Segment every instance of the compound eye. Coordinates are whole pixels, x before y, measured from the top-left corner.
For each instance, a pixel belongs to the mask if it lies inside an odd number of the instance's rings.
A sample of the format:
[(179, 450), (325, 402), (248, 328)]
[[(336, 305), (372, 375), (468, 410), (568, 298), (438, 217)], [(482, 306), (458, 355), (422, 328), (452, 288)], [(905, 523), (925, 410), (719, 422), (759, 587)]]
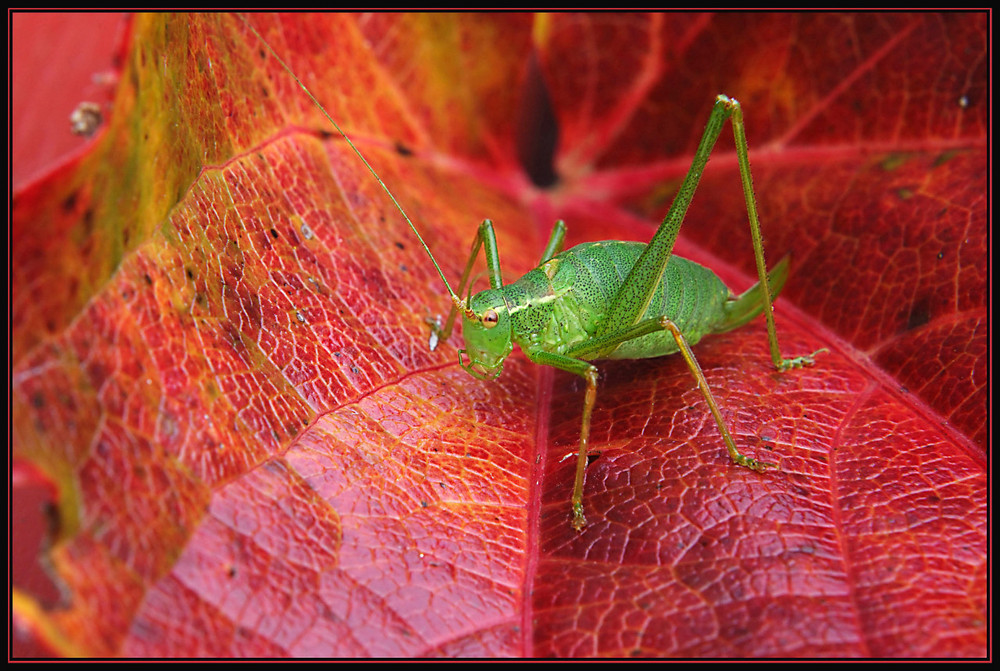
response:
[(496, 326), (499, 320), (497, 312), (491, 308), (486, 311), (483, 315), (481, 321), (483, 328), (490, 329)]

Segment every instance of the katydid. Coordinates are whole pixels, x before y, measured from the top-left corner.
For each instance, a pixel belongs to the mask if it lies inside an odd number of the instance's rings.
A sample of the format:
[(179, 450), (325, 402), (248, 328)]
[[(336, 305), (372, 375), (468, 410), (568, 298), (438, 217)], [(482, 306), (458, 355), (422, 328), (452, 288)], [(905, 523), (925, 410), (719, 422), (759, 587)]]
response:
[[(815, 354), (786, 359), (780, 353), (773, 316), (772, 298), (785, 284), (789, 267), (787, 256), (767, 273), (752, 183), (741, 106), (735, 99), (718, 95), (690, 167), (669, 210), (649, 243), (610, 241), (584, 243), (562, 252), (566, 229), (564, 222), (557, 221), (536, 269), (505, 286), (500, 273), (499, 256), (492, 222), (488, 218), (480, 225), (456, 294), (419, 232), (386, 185), (342, 129), (283, 60), (244, 18), (245, 23), (315, 104), (361, 160), (401, 214), (434, 265), (453, 304), (444, 325), (432, 323), (430, 348), (449, 338), (458, 314), (462, 313), (465, 348), (458, 350), (459, 365), (473, 376), (486, 380), (498, 378), (515, 342), (529, 360), (581, 376), (586, 382), (574, 486), (571, 498), (571, 525), (578, 531), (585, 527), (583, 492), (591, 417), (596, 397), (598, 372), (592, 361), (657, 357), (680, 352), (697, 382), (733, 462), (758, 472), (777, 466), (740, 454), (725, 424), (704, 375), (691, 349), (704, 335), (733, 330), (764, 312), (772, 361), (779, 371), (813, 364)], [(738, 297), (709, 269), (671, 254), (676, 237), (712, 150), (727, 119), (732, 123), (759, 282)], [(484, 251), (490, 288), (472, 295), (469, 280), (481, 247)]]

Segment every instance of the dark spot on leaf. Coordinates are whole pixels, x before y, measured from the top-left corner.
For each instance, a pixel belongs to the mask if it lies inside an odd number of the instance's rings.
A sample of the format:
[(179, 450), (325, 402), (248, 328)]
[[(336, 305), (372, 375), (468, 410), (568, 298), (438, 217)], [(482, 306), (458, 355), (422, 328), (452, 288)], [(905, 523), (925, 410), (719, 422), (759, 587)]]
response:
[(938, 167), (943, 164), (948, 162), (958, 154), (958, 152), (954, 150), (951, 150), (940, 153), (935, 159), (931, 167)]
[(393, 244), (399, 249), (404, 251), (405, 247), (403, 243), (398, 241)]
[(62, 517), (60, 514), (59, 507), (50, 501), (46, 501), (43, 506), (43, 514), (46, 521), (47, 531), (48, 538), (56, 538), (62, 535), (63, 523)]
[(82, 215), (83, 226), (84, 232), (85, 230), (88, 236), (93, 229), (93, 210), (89, 208)]
[(930, 302), (928, 296), (924, 296), (916, 299), (911, 306), (906, 325), (905, 330), (909, 331), (920, 327), (928, 323), (931, 318)]
[(75, 209), (78, 193), (79, 192), (74, 191), (65, 198), (62, 203), (62, 209), (67, 212), (71, 212)]
[(106, 458), (110, 453), (111, 449), (107, 442), (102, 440), (97, 443), (96, 450), (97, 454), (102, 458)]
[(146, 284), (151, 286), (153, 284), (153, 280), (149, 274), (144, 272), (143, 277), (143, 278), (146, 283)]
[(271, 228), (270, 231), (271, 236), (275, 239), (278, 239), (279, 235), (275, 228)]
[(891, 153), (884, 158), (880, 164), (881, 168), (886, 171), (893, 171), (905, 164), (909, 158), (909, 154), (899, 153)]
[(43, 395), (37, 392), (31, 395), (31, 403), (34, 408), (39, 409), (45, 406), (45, 399)]
[(397, 140), (395, 143), (395, 149), (398, 154), (405, 157), (411, 156), (413, 155), (413, 151), (401, 141)]

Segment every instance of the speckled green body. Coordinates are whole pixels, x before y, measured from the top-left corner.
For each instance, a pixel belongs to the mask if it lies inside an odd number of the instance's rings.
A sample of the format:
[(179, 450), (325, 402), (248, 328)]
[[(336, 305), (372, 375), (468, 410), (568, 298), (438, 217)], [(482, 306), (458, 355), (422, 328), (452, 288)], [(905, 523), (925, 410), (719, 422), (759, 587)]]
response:
[[(603, 241), (583, 244), (559, 254), (514, 282), (501, 288), (510, 313), (512, 337), (522, 349), (562, 353), (594, 336), (597, 332), (625, 278), (647, 244), (637, 242)], [(662, 277), (641, 319), (666, 316), (678, 326), (691, 345), (696, 344), (705, 334), (733, 329), (724, 307), (732, 292), (711, 270), (684, 258), (672, 256), (667, 263)], [(664, 356), (678, 351), (676, 341), (668, 331), (659, 331), (620, 344), (612, 353), (600, 358), (631, 359)]]

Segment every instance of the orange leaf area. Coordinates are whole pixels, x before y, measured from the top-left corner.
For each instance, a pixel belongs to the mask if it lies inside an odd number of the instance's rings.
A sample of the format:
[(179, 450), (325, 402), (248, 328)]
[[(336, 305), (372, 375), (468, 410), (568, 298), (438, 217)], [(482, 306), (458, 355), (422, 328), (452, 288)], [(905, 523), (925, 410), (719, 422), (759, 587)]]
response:
[[(458, 366), (461, 332), (431, 351), (429, 323), (451, 307), (440, 277), (411, 229), (360, 159), (240, 16), (137, 16), (114, 110), (93, 149), (15, 194), (12, 225), (13, 458), (45, 475), (55, 492), (45, 558), (62, 596), (48, 603), (15, 583), (15, 625), (60, 654), (144, 656), (369, 656), (978, 657), (987, 654), (987, 409), (986, 20), (983, 14), (741, 15), (251, 15), (246, 18), (358, 146), (414, 222), (454, 287), (479, 220), (493, 218), (507, 281), (533, 268), (557, 217), (567, 220), (569, 241), (649, 238), (673, 197), (718, 92), (742, 100), (769, 260), (792, 253), (792, 276), (777, 305), (778, 334), (785, 357), (826, 349), (812, 367), (778, 374), (771, 365), (763, 320), (696, 344), (695, 352), (741, 452), (779, 466), (761, 474), (733, 465), (690, 372), (680, 357), (602, 363), (585, 485), (586, 529), (571, 529), (569, 504), (581, 425), (583, 381), (512, 354), (497, 381), (476, 380)], [(738, 294), (755, 274), (731, 135), (726, 129), (702, 181), (674, 252), (711, 266)], [(521, 161), (544, 141), (531, 119), (546, 108), (559, 132), (551, 187), (533, 186)]]

